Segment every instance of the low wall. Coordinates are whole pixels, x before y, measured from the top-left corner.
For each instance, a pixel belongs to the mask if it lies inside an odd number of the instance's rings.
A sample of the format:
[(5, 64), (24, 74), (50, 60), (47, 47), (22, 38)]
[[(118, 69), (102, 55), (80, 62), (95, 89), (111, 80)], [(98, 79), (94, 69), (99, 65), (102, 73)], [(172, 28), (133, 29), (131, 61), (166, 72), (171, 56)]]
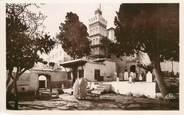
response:
[(113, 91), (120, 94), (127, 94), (132, 93), (134, 95), (144, 95), (150, 97), (155, 98), (156, 94), (156, 83), (154, 82), (136, 82), (130, 83), (127, 81), (118, 81), (120, 82), (115, 81), (113, 82), (104, 82), (104, 84), (111, 84), (112, 88), (112, 92)]
[(38, 84), (38, 79), (37, 74), (33, 73), (23, 73), (20, 77), (18, 81), (17, 82), (17, 86), (18, 92), (35, 92), (38, 88), (39, 82)]

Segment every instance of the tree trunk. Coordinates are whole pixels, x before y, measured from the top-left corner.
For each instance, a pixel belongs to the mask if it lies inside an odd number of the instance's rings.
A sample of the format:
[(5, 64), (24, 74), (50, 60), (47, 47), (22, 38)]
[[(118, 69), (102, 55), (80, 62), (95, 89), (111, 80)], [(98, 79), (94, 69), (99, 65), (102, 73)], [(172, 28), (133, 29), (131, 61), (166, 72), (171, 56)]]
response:
[(8, 74), (7, 73), (8, 77), (7, 75), (6, 86), (6, 105), (7, 109), (14, 109), (9, 103), (9, 102), (11, 99), (12, 94), (12, 90), (14, 86), (14, 81), (12, 73), (12, 68), (11, 70), (7, 70)]
[(77, 77), (77, 67), (73, 67), (73, 85)]
[(18, 97), (17, 84), (17, 79), (15, 77), (14, 82), (14, 89), (15, 101), (15, 107), (14, 105), (16, 111), (17, 109), (18, 111)]
[(7, 100), (6, 101), (7, 107), (11, 107), (10, 106), (8, 102), (10, 100), (9, 97), (11, 94), (13, 89), (14, 89), (14, 93), (15, 99), (14, 97), (15, 104), (13, 109), (19, 110), (18, 109), (18, 99), (19, 101), (18, 97), (17, 82), (17, 81), (19, 78), (27, 69), (25, 69), (22, 71), (20, 70), (16, 72), (16, 75), (13, 74), (13, 69), (10, 69), (8, 72), (8, 77), (6, 83), (6, 88), (7, 92), (6, 90)]
[(168, 92), (164, 81), (163, 76), (160, 75), (161, 69), (160, 65), (160, 61), (156, 60), (158, 61), (152, 61), (153, 65), (153, 74), (155, 75), (157, 84), (158, 84), (160, 90), (163, 97), (165, 97), (166, 96)]

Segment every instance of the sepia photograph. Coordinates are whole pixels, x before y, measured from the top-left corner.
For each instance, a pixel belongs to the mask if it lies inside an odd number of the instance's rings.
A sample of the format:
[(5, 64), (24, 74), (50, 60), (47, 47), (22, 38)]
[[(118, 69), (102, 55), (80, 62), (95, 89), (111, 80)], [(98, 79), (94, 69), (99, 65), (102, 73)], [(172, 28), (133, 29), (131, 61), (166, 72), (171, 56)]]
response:
[(6, 110), (59, 110), (63, 111), (67, 110), (71, 111), (78, 110), (96, 110), (100, 111), (105, 110), (175, 110), (179, 111), (180, 107), (180, 93), (179, 86), (180, 76), (179, 65), (180, 61), (179, 52), (179, 39), (180, 35), (179, 20), (180, 3), (140, 3), (104, 2), (100, 2), (68, 3), (5, 3), (6, 38)]

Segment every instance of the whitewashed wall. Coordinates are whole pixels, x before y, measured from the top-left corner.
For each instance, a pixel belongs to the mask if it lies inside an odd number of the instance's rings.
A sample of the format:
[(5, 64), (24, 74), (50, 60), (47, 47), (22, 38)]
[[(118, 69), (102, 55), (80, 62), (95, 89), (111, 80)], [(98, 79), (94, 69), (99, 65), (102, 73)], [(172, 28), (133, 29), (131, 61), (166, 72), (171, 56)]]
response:
[(126, 82), (117, 82), (113, 81), (115, 82), (104, 82), (104, 84), (111, 84), (112, 88), (113, 91), (120, 94), (126, 94), (126, 95), (130, 93), (131, 93), (136, 96), (137, 95), (143, 95), (154, 98), (156, 95), (156, 83), (154, 82), (136, 82), (132, 83)]
[(107, 78), (107, 76), (113, 77), (114, 73), (115, 71), (116, 73), (116, 66), (115, 62), (108, 61), (104, 61), (104, 62), (103, 64), (99, 63), (87, 62), (83, 68), (84, 68), (84, 77), (91, 81), (95, 81), (94, 77), (94, 73), (95, 69), (99, 69), (100, 71), (100, 76), (104, 76), (104, 80), (106, 81), (110, 78)]

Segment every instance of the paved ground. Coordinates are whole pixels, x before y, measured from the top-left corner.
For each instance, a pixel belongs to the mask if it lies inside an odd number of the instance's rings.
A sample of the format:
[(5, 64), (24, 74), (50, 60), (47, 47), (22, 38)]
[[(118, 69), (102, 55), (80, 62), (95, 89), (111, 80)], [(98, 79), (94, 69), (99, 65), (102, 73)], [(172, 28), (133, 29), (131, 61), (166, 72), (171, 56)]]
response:
[(86, 100), (80, 100), (74, 99), (76, 98), (71, 95), (67, 94), (66, 94), (59, 95), (59, 98), (55, 99), (40, 101), (41, 100), (27, 101), (23, 101), (19, 102), (19, 109), (26, 110), (178, 110), (178, 104), (177, 102), (173, 102), (169, 103), (163, 100), (147, 98), (145, 97), (137, 97), (121, 95), (113, 94), (106, 94), (102, 95), (99, 97), (88, 97), (88, 99)]

